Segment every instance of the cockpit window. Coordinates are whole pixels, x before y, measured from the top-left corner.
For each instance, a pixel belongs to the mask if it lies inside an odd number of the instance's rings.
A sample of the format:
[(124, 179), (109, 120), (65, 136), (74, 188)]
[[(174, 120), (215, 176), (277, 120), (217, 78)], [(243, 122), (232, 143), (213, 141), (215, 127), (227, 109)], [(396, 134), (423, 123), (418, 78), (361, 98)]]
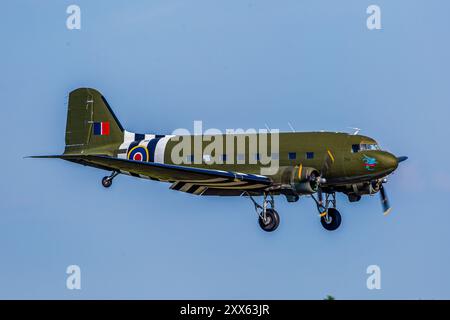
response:
[(371, 143), (373, 144), (367, 144), (361, 143), (363, 144), (353, 144), (352, 147), (352, 152), (355, 153), (360, 151), (371, 150), (380, 150), (380, 148), (377, 144)]
[(361, 144), (361, 150), (380, 150), (379, 146), (376, 144)]

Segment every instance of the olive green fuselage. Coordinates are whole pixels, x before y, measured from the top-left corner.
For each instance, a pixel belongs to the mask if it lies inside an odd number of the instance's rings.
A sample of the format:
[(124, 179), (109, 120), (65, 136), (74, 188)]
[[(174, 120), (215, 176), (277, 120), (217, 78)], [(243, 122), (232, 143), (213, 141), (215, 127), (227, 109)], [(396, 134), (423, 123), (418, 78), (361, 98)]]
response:
[[(350, 135), (345, 133), (323, 132), (285, 132), (279, 134), (278, 144), (280, 148), (272, 147), (270, 136), (264, 137), (259, 134), (248, 134), (204, 136), (180, 136), (179, 139), (173, 138), (168, 141), (164, 151), (164, 163), (246, 173), (266, 175), (272, 178), (276, 183), (279, 178), (278, 172), (266, 174), (261, 169), (271, 166), (282, 168), (299, 166), (313, 168), (321, 172), (327, 157), (332, 158), (332, 163), (323, 176), (326, 180), (326, 185), (339, 185), (369, 181), (386, 176), (397, 168), (397, 160), (395, 156), (388, 152), (380, 150), (362, 150), (355, 153), (352, 149), (352, 145), (367, 144), (377, 144), (372, 138), (360, 135)], [(180, 144), (183, 139), (190, 142), (184, 152), (178, 152)], [(267, 141), (268, 148), (260, 148), (260, 143)], [(212, 150), (211, 145), (216, 139), (218, 148)], [(374, 160), (373, 164), (368, 163), (368, 158)], [(272, 159), (268, 165), (267, 161), (268, 156)]]

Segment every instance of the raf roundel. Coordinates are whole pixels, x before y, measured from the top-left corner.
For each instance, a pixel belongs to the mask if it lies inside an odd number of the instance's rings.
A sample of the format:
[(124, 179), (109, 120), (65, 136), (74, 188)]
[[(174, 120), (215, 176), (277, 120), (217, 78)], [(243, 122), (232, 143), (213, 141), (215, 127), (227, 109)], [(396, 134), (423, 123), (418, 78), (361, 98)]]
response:
[(126, 157), (130, 160), (140, 161), (144, 161), (147, 162), (149, 158), (149, 156), (147, 148), (144, 146), (136, 146), (132, 148), (131, 148), (128, 153), (128, 157)]

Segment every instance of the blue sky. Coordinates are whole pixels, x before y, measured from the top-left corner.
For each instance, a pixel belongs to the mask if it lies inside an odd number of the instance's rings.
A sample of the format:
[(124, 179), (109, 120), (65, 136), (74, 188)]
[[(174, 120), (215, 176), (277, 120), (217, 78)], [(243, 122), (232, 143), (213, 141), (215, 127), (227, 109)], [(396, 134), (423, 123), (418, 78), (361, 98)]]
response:
[[(450, 154), (445, 142), (449, 134), (450, 77), (449, 1), (249, 1), (11, 1), (2, 5), (0, 32), (3, 45), (0, 51), (0, 93), (4, 148), (0, 162), (3, 169), (0, 185), (0, 298), (50, 298), (227, 299), (231, 298), (296, 299), (321, 299), (330, 293), (339, 299), (450, 299), (449, 209), (450, 175), (446, 165)], [(386, 186), (394, 209), (390, 216), (382, 217), (378, 195), (350, 205), (343, 195), (337, 199), (344, 220), (339, 230), (329, 233), (321, 227), (312, 200), (306, 197), (293, 204), (281, 198), (276, 199), (282, 223), (276, 233), (261, 232), (251, 202), (242, 198), (203, 198), (168, 190), (168, 185), (120, 176), (108, 191), (99, 184), (104, 172), (61, 161), (22, 159), (29, 154), (60, 154), (63, 150), (68, 92), (80, 86), (96, 87), (106, 96), (123, 125), (131, 131), (169, 133), (178, 128), (192, 128), (193, 120), (202, 120), (206, 128), (264, 128), (264, 124), (287, 131), (289, 121), (298, 131), (323, 130), (346, 131), (348, 126), (356, 126), (379, 141), (382, 147), (396, 154), (409, 156)], [(366, 9), (371, 3), (381, 6), (382, 30), (369, 31), (366, 27)], [(66, 267), (72, 264), (81, 266), (82, 290), (66, 290)], [(66, 6), (75, 3), (81, 7), (81, 30), (66, 29)], [(381, 290), (366, 289), (366, 267), (373, 264), (381, 266)]]

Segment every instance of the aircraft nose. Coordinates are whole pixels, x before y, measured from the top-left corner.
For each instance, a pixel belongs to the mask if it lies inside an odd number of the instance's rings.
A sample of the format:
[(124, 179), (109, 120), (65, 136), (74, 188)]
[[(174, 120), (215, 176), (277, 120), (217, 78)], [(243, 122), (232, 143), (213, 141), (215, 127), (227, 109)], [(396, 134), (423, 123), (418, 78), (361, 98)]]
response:
[(397, 157), (390, 153), (386, 152), (383, 156), (382, 158), (382, 162), (385, 169), (392, 170), (392, 171), (396, 169), (398, 166), (399, 161)]

